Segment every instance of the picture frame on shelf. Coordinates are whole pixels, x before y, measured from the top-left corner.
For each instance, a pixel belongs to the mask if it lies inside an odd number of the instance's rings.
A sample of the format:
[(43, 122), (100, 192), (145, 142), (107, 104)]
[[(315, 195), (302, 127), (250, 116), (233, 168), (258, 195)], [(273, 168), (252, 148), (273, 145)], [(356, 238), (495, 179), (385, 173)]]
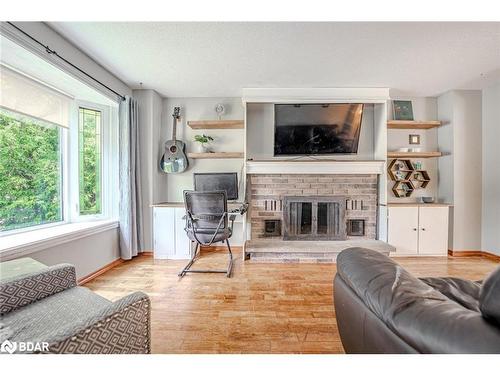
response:
[(413, 113), (412, 105), (412, 101), (408, 100), (394, 100), (392, 101), (393, 111), (393, 119), (396, 120), (401, 120), (412, 121), (414, 120)]
[(416, 134), (410, 134), (409, 137), (409, 144), (414, 145), (420, 145), (420, 135)]

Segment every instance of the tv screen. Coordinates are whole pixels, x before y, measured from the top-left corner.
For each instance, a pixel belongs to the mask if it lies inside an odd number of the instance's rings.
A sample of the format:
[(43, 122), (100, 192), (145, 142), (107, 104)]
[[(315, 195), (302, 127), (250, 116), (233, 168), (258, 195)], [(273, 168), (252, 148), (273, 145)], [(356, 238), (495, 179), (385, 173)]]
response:
[(195, 191), (209, 192), (212, 191), (226, 191), (228, 201), (229, 200), (238, 200), (238, 192), (237, 173), (194, 173), (194, 187)]
[(357, 154), (363, 110), (363, 104), (339, 103), (329, 104), (275, 104), (275, 127), (274, 156), (287, 155), (343, 154)]

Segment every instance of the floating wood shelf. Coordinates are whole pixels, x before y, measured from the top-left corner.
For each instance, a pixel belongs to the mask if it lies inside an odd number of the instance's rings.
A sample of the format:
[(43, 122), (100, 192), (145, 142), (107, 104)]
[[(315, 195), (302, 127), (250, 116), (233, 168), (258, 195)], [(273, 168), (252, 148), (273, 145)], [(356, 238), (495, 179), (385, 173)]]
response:
[(244, 120), (210, 120), (208, 121), (188, 121), (188, 126), (193, 129), (244, 129)]
[(427, 158), (440, 157), (443, 155), (442, 153), (437, 151), (432, 151), (434, 152), (388, 152), (387, 154), (388, 158)]
[(387, 125), (388, 129), (429, 129), (438, 127), (442, 125), (441, 121), (418, 121), (398, 120), (391, 120), (387, 121)]
[(226, 159), (243, 158), (245, 153), (241, 152), (208, 152), (206, 153), (189, 153), (187, 154), (188, 158), (195, 159)]

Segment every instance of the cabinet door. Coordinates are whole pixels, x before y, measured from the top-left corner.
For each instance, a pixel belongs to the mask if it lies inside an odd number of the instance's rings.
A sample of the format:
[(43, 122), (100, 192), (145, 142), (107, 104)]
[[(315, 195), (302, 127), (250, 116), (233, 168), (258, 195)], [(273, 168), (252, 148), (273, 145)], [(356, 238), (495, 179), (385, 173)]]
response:
[(440, 255), (447, 255), (448, 249), (448, 207), (419, 207), (419, 254)]
[(188, 237), (184, 229), (185, 227), (185, 219), (183, 218), (185, 214), (185, 210), (182, 206), (182, 208), (175, 208), (175, 259), (189, 259), (191, 256), (191, 242)]
[(418, 252), (418, 207), (389, 207), (388, 211), (389, 215), (388, 220), (388, 243), (396, 247), (396, 254), (416, 255)]
[(154, 257), (157, 259), (168, 259), (174, 256), (176, 251), (175, 248), (175, 237), (174, 233), (175, 227), (175, 212), (174, 208), (168, 207), (161, 207), (157, 208), (154, 208), (153, 214), (154, 238)]

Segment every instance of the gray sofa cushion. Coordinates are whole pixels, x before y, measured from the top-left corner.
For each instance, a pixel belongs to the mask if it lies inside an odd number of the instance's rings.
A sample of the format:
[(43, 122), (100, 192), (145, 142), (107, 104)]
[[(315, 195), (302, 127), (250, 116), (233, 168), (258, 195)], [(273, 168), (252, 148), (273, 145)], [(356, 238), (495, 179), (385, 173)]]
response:
[(2, 317), (1, 321), (5, 329), (10, 333), (11, 337), (8, 338), (12, 341), (30, 341), (39, 342), (44, 341), (51, 342), (73, 334), (76, 328), (84, 326), (89, 317), (94, 317), (111, 305), (111, 302), (87, 289), (82, 287), (75, 287), (45, 298), (42, 300), (16, 310)]
[(481, 291), (480, 295), (479, 306), (481, 312), (485, 318), (491, 320), (496, 321), (497, 324), (500, 324), (500, 267), (499, 267), (494, 271), (484, 280)]
[(468, 309), (474, 311), (479, 312), (479, 299), (481, 288), (481, 283), (453, 277), (427, 277), (425, 278), (420, 278), (420, 280), (443, 294), (447, 297)]

